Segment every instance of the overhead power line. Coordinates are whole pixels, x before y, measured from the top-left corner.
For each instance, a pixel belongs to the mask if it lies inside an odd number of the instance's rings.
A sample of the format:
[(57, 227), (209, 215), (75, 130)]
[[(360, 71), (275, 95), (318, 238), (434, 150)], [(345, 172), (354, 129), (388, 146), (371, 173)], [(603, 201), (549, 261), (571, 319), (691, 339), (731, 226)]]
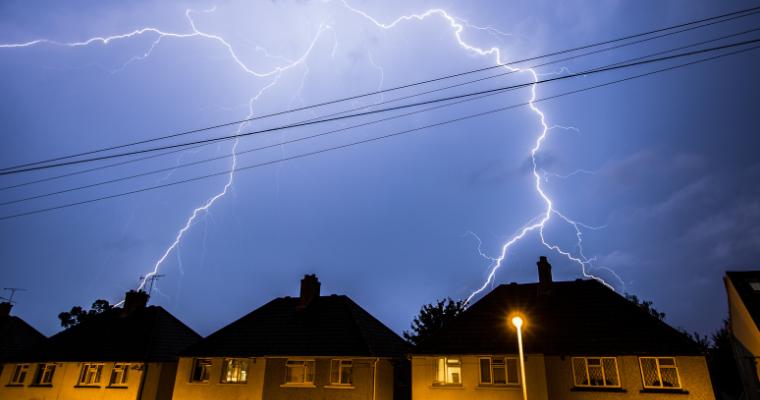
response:
[(62, 156), (0, 168), (0, 172), (10, 172), (38, 165), (124, 148), (211, 130), (244, 123), (330, 105), (361, 98), (400, 90), (431, 83), (499, 68), (508, 65), (513, 65), (587, 49), (668, 31), (692, 25), (723, 19), (729, 20), (746, 17), (760, 12), (760, 5), (742, 10), (723, 14), (648, 31), (567, 49), (561, 50), (538, 56), (526, 58), (505, 63), (438, 77), (393, 87), (327, 101), (296, 108), (263, 115), (180, 132), (154, 138)]
[[(117, 178), (110, 179), (97, 182), (7, 201), (0, 202), (0, 206), (9, 205), (95, 187), (129, 180), (202, 164), (236, 156), (321, 137), (328, 135), (409, 116), (480, 99), (487, 97), (505, 93), (513, 88), (508, 88), (503, 91), (498, 91), (464, 99), (402, 114), (395, 115), (320, 133), (237, 152), (163, 168)], [(635, 62), (648, 59), (652, 62), (662, 61), (663, 59), (652, 59), (652, 57), (725, 39), (746, 33), (760, 30), (760, 27), (750, 30), (719, 37), (657, 52), (577, 73), (573, 76), (584, 76), (600, 72), (606, 68), (614, 66), (624, 68), (633, 66)], [(671, 57), (683, 57), (683, 54), (677, 54)], [(701, 51), (714, 51), (714, 49), (702, 49)], [(535, 84), (545, 83), (540, 81)]]
[(481, 117), (537, 103), (613, 85), (632, 80), (694, 65), (759, 49), (760, 45), (742, 49), (672, 66), (611, 81), (561, 93), (537, 99), (531, 102), (525, 102), (489, 110), (456, 118), (384, 135), (296, 155), (237, 168), (233, 170), (227, 170), (205, 175), (168, 183), (76, 202), (9, 215), (0, 217), (0, 221), (52, 211), (130, 195), (188, 183), (228, 174), (233, 171), (238, 172), (308, 157), (328, 152), (347, 148), (419, 131)]
[(759, 38), (736, 43), (683, 53), (621, 65), (616, 65), (568, 75), (538, 81), (500, 87), (457, 95), (444, 97), (408, 104), (334, 117), (315, 120), (311, 120), (270, 128), (214, 138), (138, 150), (52, 164), (29, 167), (12, 171), (0, 172), (0, 175), (8, 175), (60, 167), (129, 156), (206, 143), (212, 143), (260, 134), (295, 128), (320, 124), (392, 111), (470, 97), (507, 90), (512, 90), (531, 86), (537, 83), (544, 83), (615, 70), (689, 56), (750, 44), (757, 42)]
[[(674, 31), (667, 32), (637, 40), (571, 56), (533, 65), (525, 68), (536, 68), (576, 59), (650, 41), (704, 27), (737, 19), (756, 14), (760, 11), (755, 11), (748, 14), (738, 15)], [(0, 187), (0, 191), (46, 182), (119, 166), (173, 154), (206, 146), (214, 143), (205, 143), (184, 148), (175, 149), (158, 154), (151, 155), (66, 173)], [(376, 103), (361, 106), (346, 110), (328, 114), (320, 118), (335, 116), (375, 107), (429, 94), (509, 75), (517, 71), (508, 71), (501, 73), (442, 87)], [(652, 56), (712, 42), (753, 32), (760, 30), (760, 27), (732, 34), (657, 53), (649, 54)], [(306, 120), (311, 121), (316, 120), (321, 117)]]

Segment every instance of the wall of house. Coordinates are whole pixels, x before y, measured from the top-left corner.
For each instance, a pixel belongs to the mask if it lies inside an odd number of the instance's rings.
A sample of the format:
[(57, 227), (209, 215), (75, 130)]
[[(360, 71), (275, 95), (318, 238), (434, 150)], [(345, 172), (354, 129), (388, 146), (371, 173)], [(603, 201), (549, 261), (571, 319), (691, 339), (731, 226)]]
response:
[[(330, 362), (333, 357), (312, 357), (315, 361), (314, 385), (285, 385), (286, 369), (286, 358), (269, 358), (267, 362), (264, 389), (264, 398), (268, 400), (317, 400), (321, 399), (340, 400), (373, 400), (373, 372), (375, 364), (375, 359), (354, 359), (352, 374), (353, 385), (349, 388), (333, 386), (330, 385)], [(376, 400), (393, 400), (393, 367), (388, 360), (380, 359), (377, 364), (378, 372)]]
[(760, 399), (760, 382), (757, 381), (760, 375), (757, 371), (758, 367), (755, 361), (760, 355), (760, 332), (758, 328), (740, 297), (731, 280), (724, 278), (726, 288), (729, 306), (730, 330), (733, 337), (733, 349), (735, 357), (738, 360), (737, 365), (745, 394), (749, 400), (756, 400)]
[[(7, 400), (46, 400), (50, 399), (61, 400), (137, 400), (144, 368), (144, 364), (132, 364), (129, 369), (126, 387), (109, 387), (108, 383), (113, 366), (113, 362), (104, 362), (100, 385), (96, 386), (80, 387), (78, 384), (82, 363), (76, 362), (57, 362), (51, 386), (33, 386), (32, 381), (36, 372), (37, 364), (31, 362), (31, 367), (27, 375), (23, 386), (8, 386), (15, 369), (15, 364), (6, 364), (0, 375), (0, 399)], [(156, 398), (143, 398), (147, 400)]]
[(261, 400), (264, 380), (264, 372), (268, 361), (264, 358), (250, 358), (247, 383), (221, 383), (223, 358), (212, 358), (208, 382), (190, 382), (194, 358), (188, 357), (181, 357), (174, 378), (173, 400), (225, 399), (248, 400)]
[[(480, 376), (479, 356), (461, 356), (461, 374), (462, 384), (458, 386), (433, 386), (435, 357), (412, 356), (412, 400), (436, 399), (445, 400), (464, 400), (468, 399), (487, 400), (522, 400), (522, 389), (520, 385), (498, 386), (480, 385)], [(525, 363), (528, 398), (532, 400), (547, 400), (546, 381), (544, 359), (542, 355), (532, 355), (526, 355)]]
[[(621, 389), (587, 389), (574, 387), (572, 364), (572, 357), (545, 356), (547, 384), (549, 398), (554, 399), (580, 400), (590, 398), (616, 400), (639, 398), (645, 393), (650, 395), (644, 390), (638, 356), (621, 356), (617, 358)], [(706, 363), (704, 357), (698, 356), (679, 356), (675, 358), (683, 390), (668, 392), (664, 390), (652, 394), (650, 397), (661, 399), (672, 398), (676, 400), (711, 400), (715, 399)]]

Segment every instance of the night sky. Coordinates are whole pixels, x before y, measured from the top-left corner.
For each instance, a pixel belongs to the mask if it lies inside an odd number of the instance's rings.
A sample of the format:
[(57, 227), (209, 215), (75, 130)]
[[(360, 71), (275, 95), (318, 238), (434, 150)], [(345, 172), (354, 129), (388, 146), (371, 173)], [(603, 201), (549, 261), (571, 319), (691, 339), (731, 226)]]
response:
[[(0, 166), (4, 167), (126, 143), (245, 118), (270, 113), (496, 64), (495, 55), (481, 55), (458, 44), (455, 28), (440, 12), (388, 26), (402, 16), (441, 7), (462, 26), (461, 39), (481, 49), (498, 48), (506, 62), (757, 6), (747, 1), (374, 1), (120, 2), (16, 1), (0, 2)], [(278, 296), (297, 296), (301, 276), (316, 272), (324, 294), (346, 294), (400, 334), (422, 305), (443, 297), (466, 298), (483, 284), (504, 243), (547, 211), (532, 175), (531, 151), (543, 129), (536, 110), (522, 108), (236, 173), (227, 192), (198, 214), (163, 263), (150, 303), (161, 305), (204, 336)], [(550, 129), (535, 158), (543, 190), (558, 212), (578, 224), (584, 242), (581, 255), (574, 226), (553, 213), (544, 230), (545, 241), (588, 261), (586, 271), (619, 291), (653, 301), (672, 325), (704, 333), (714, 332), (728, 314), (722, 279), (725, 270), (756, 269), (760, 244), (760, 112), (760, 49), (537, 104)], [(223, 191), (229, 176), (219, 177), (0, 222), (0, 287), (21, 287), (14, 312), (47, 335), (59, 331), (58, 312), (102, 298), (119, 302), (161, 258), (195, 210)], [(530, 100), (530, 88), (239, 156), (238, 167), (280, 159)], [(535, 69), (540, 80), (560, 76), (759, 27), (760, 15)], [(62, 179), (0, 191), (0, 203), (229, 154), (234, 142), (225, 142)], [(0, 206), (1, 217), (229, 170), (231, 158), (34, 200)], [(495, 276), (495, 283), (537, 281), (536, 260), (547, 254), (557, 280), (583, 278), (581, 265), (546, 247), (535, 229), (512, 246)], [(186, 136), (160, 144), (169, 144), (274, 127), (502, 72), (496, 70), (448, 81)], [(373, 116), (241, 138), (237, 151), (260, 147), (380, 118)], [(538, 99), (687, 61), (677, 61), (538, 85)], [(416, 98), (421, 100), (531, 81), (527, 71)], [(106, 164), (110, 161), (0, 177), (0, 188)], [(71, 46), (92, 38), (129, 34), (128, 38)], [(760, 37), (755, 32), (702, 46), (706, 47)]]

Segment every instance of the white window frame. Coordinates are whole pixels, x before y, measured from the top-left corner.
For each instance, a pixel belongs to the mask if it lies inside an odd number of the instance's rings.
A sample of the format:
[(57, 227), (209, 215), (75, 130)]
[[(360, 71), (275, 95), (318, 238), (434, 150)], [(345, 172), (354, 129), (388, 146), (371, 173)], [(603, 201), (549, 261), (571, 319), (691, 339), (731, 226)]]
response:
[[(442, 356), (434, 358), (433, 369), (433, 386), (461, 386), (463, 381), (462, 374), (462, 358), (457, 356)], [(458, 382), (455, 382), (452, 378), (454, 373), (450, 372), (450, 370), (458, 368)], [(439, 379), (441, 365), (443, 368), (443, 380)], [(455, 363), (450, 363), (450, 360), (455, 361)]]
[(16, 364), (12, 375), (10, 380), (9, 385), (23, 385), (25, 382), (30, 369), (30, 364)]
[(130, 364), (126, 363), (117, 363), (119, 362), (113, 364), (109, 378), (109, 387), (122, 387), (128, 385), (128, 373)]
[[(208, 383), (210, 378), (211, 373), (210, 372), (213, 364), (211, 358), (194, 358), (193, 360), (190, 377), (190, 383)], [(201, 370), (201, 374), (196, 378), (196, 371), (199, 367), (200, 366)]]
[[(513, 386), (520, 385), (521, 379), (519, 371), (519, 361), (517, 357), (501, 356), (490, 356), (486, 357), (479, 357), (478, 361), (479, 375), (479, 385), (498, 386)], [(504, 383), (495, 383), (494, 375), (494, 360), (499, 360), (503, 363), (504, 373)], [(489, 375), (490, 381), (483, 381), (482, 367), (483, 368), (482, 360), (488, 360)], [(514, 361), (516, 381), (514, 382), (509, 382), (509, 361)]]
[[(330, 386), (353, 386), (353, 361), (350, 359), (331, 359), (330, 376)], [(345, 375), (346, 377), (345, 371), (348, 370), (348, 382), (343, 382)], [(332, 378), (337, 377), (337, 380)], [(338, 374), (334, 374), (335, 371)]]
[[(316, 363), (314, 359), (287, 359), (285, 363), (286, 370), (285, 377), (285, 381), (284, 385), (289, 386), (314, 386), (315, 377)], [(292, 368), (303, 368), (303, 372), (300, 376), (304, 377), (302, 381), (289, 381), (290, 372)]]
[[(619, 369), (617, 357), (585, 356), (583, 357), (572, 357), (571, 362), (573, 377), (573, 382), (575, 387), (606, 388), (618, 388), (622, 387), (621, 385)], [(592, 384), (591, 379), (591, 375), (589, 371), (589, 360), (598, 360), (599, 362), (598, 366), (601, 371), (603, 384), (599, 385)], [(607, 384), (607, 372), (604, 367), (604, 360), (611, 360), (614, 362), (615, 370), (615, 382), (618, 382), (615, 385)], [(582, 360), (584, 365), (585, 370), (586, 384), (579, 383), (575, 380), (578, 375), (576, 369), (576, 360)]]
[(44, 386), (48, 386), (52, 385), (52, 381), (54, 376), (56, 365), (55, 363), (41, 363), (37, 365), (37, 370), (34, 377), (33, 381), (33, 385)]
[[(658, 356), (654, 357), (639, 357), (640, 370), (642, 379), (642, 383), (645, 389), (656, 389), (677, 390), (682, 389), (682, 384), (675, 357), (663, 357)], [(648, 359), (654, 359), (655, 361), (656, 369), (659, 385), (656, 386), (652, 385), (647, 385), (644, 375), (644, 370), (642, 361)], [(674, 369), (676, 377), (678, 381), (676, 386), (664, 386), (662, 378), (662, 369)], [(661, 366), (661, 360), (672, 360), (672, 365)]]
[(248, 382), (249, 359), (245, 358), (223, 358), (222, 371), (220, 382), (227, 384), (244, 384)]
[(83, 363), (81, 368), (80, 373), (78, 380), (78, 386), (99, 386), (102, 379), (104, 364), (102, 363)]

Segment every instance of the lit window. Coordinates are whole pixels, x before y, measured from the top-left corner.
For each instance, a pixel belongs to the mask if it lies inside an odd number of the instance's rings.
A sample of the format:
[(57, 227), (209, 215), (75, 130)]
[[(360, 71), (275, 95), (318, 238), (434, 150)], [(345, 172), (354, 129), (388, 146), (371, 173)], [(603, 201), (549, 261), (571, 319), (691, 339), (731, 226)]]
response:
[(52, 363), (46, 363), (42, 364), (38, 364), (37, 370), (33, 382), (34, 385), (51, 385), (56, 365)]
[(352, 360), (341, 360), (335, 359), (331, 361), (331, 366), (330, 385), (352, 385)]
[(314, 376), (315, 362), (312, 360), (286, 360), (286, 384), (314, 384)]
[(572, 363), (575, 386), (584, 387), (620, 387), (620, 382), (618, 372), (616, 357), (572, 357)]
[(754, 291), (760, 291), (760, 282), (756, 281), (751, 281), (753, 282), (749, 282), (749, 283), (751, 287)]
[(84, 363), (81, 370), (78, 384), (82, 386), (96, 386), (100, 384), (104, 364), (88, 363)]
[(109, 386), (126, 386), (128, 374), (129, 364), (123, 363), (114, 363), (111, 373), (109, 381)]
[(461, 377), (461, 360), (458, 358), (440, 357), (435, 360), (435, 369), (434, 384), (439, 385), (461, 385), (462, 382)]
[(198, 358), (194, 360), (194, 362), (191, 377), (191, 382), (208, 382), (210, 373), (211, 363), (211, 359), (203, 358)]
[(680, 388), (681, 384), (676, 364), (675, 359), (671, 357), (640, 357), (640, 361), (643, 383), (645, 388)]
[(519, 384), (518, 371), (518, 362), (517, 358), (503, 357), (488, 357), (480, 359), (480, 383), (488, 385), (515, 385)]
[(248, 360), (239, 358), (231, 358), (229, 359), (225, 359), (224, 358), (221, 383), (247, 383), (248, 364)]
[(25, 383), (26, 377), (29, 371), (30, 365), (28, 364), (18, 364), (15, 368), (9, 384), (14, 385), (22, 385)]

